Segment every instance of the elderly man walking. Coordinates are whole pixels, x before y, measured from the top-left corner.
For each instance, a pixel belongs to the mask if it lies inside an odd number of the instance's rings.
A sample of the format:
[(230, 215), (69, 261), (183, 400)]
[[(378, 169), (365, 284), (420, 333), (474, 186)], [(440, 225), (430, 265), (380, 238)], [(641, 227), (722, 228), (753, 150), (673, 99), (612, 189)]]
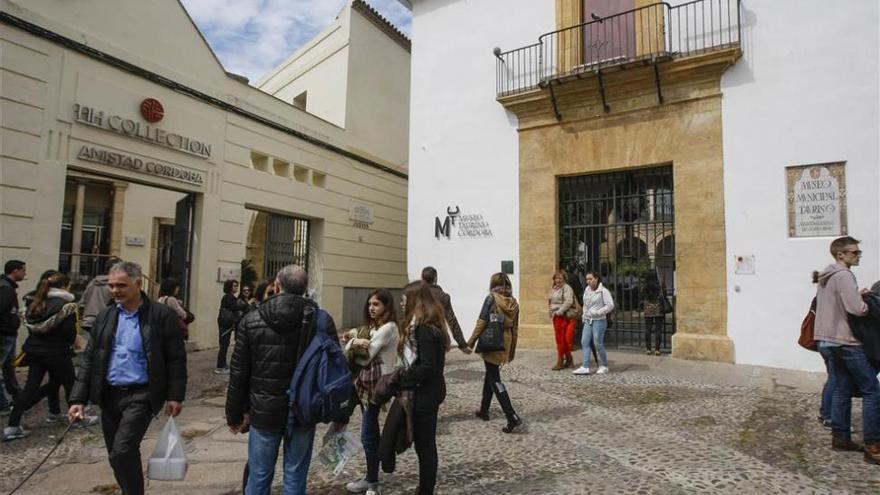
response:
[[(240, 433), (249, 424), (248, 459), (249, 475), (245, 491), (246, 495), (269, 495), (272, 486), (279, 447), (283, 443), (283, 495), (305, 495), (315, 429), (314, 425), (286, 429), (290, 410), (288, 392), (291, 380), (300, 358), (314, 335), (314, 325), (304, 329), (303, 322), (307, 312), (317, 313), (317, 304), (305, 296), (308, 282), (308, 273), (297, 265), (288, 265), (280, 270), (275, 281), (275, 296), (268, 299), (243, 319), (238, 331), (230, 367), (230, 376), (226, 407), (227, 422), (232, 433)], [(331, 319), (325, 331), (333, 338), (337, 334)]]
[(84, 418), (84, 407), (88, 402), (101, 406), (103, 433), (114, 475), (124, 495), (139, 495), (144, 493), (144, 479), (140, 453), (140, 444), (152, 418), (158, 414), (164, 405), (167, 415), (176, 416), (181, 412), (187, 382), (186, 353), (176, 314), (168, 306), (153, 303), (142, 290), (142, 272), (139, 265), (129, 262), (118, 262), (110, 268), (108, 285), (115, 305), (109, 306), (97, 315), (70, 400), (69, 419), (73, 422)]

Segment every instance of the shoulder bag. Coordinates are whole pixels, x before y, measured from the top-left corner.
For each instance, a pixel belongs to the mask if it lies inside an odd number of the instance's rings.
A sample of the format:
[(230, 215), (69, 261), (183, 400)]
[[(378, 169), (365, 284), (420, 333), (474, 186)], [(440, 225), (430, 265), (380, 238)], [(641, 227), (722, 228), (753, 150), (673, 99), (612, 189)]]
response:
[(505, 350), (504, 341), (504, 323), (505, 319), (504, 315), (496, 311), (497, 309), (493, 296), (492, 301), (487, 322), (485, 327), (477, 341), (475, 352), (480, 353), (492, 352)]
[(798, 339), (798, 344), (805, 349), (813, 351), (818, 351), (817, 343), (814, 338), (814, 332), (816, 312), (817, 300), (815, 296), (812, 301), (808, 312), (802, 321), (800, 335)]

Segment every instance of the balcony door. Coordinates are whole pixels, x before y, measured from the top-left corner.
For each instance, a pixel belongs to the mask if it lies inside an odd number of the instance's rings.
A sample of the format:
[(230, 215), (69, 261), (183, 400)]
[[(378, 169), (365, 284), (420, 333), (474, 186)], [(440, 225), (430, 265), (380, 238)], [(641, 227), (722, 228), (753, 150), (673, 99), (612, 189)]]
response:
[(586, 23), (583, 28), (584, 58), (583, 65), (588, 66), (621, 62), (636, 57), (636, 18), (641, 12), (631, 12), (635, 7), (635, 0), (583, 0), (583, 22)]

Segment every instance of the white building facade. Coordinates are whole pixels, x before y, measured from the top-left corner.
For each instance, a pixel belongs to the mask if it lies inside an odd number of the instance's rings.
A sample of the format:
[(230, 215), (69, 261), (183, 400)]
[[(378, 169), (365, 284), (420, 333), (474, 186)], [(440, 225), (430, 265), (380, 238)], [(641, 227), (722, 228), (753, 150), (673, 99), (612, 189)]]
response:
[[(602, 273), (619, 299), (617, 328), (609, 331), (610, 348), (631, 349), (645, 346), (638, 288), (645, 278), (658, 277), (677, 309), (667, 317), (665, 347), (673, 356), (807, 370), (822, 370), (821, 359), (796, 345), (800, 324), (814, 292), (809, 273), (830, 263), (829, 243), (840, 234), (861, 239), (862, 264), (853, 270), (863, 287), (880, 280), (880, 145), (880, 92), (877, 2), (849, 2), (830, 17), (819, 14), (826, 5), (818, 0), (766, 2), (610, 2), (602, 0), (480, 1), (415, 0), (407, 3), (413, 11), (413, 63), (411, 116), (408, 269), (412, 279), (424, 265), (435, 265), (465, 328), (475, 320), (492, 272), (502, 271), (501, 261), (512, 261), (512, 278), (522, 305), (521, 337), (528, 346), (554, 347), (552, 329), (546, 317), (546, 294), (552, 272), (576, 258)], [(815, 180), (826, 196), (798, 196)], [(682, 20), (702, 17), (707, 29), (688, 28)], [(461, 213), (446, 230), (444, 222), (454, 212)]]

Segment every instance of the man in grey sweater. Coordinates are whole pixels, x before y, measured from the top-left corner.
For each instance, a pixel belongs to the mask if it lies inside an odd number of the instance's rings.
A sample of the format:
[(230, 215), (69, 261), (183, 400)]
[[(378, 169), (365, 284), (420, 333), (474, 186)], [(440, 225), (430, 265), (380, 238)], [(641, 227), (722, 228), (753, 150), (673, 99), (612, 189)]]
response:
[[(877, 378), (878, 371), (869, 363), (860, 342), (854, 337), (848, 321), (848, 315), (863, 316), (867, 311), (867, 305), (862, 299), (856, 279), (849, 268), (859, 264), (862, 253), (858, 246), (859, 241), (846, 235), (831, 242), (830, 250), (835, 262), (822, 271), (814, 273), (814, 279), (818, 283), (815, 328), (815, 338), (819, 343), (820, 352), (829, 357), (831, 386), (833, 391), (831, 407), (832, 429), (832, 446), (835, 450), (864, 451), (865, 462), (880, 464), (880, 385)], [(864, 447), (851, 440), (851, 410), (852, 398), (857, 390), (863, 394), (863, 411)]]

